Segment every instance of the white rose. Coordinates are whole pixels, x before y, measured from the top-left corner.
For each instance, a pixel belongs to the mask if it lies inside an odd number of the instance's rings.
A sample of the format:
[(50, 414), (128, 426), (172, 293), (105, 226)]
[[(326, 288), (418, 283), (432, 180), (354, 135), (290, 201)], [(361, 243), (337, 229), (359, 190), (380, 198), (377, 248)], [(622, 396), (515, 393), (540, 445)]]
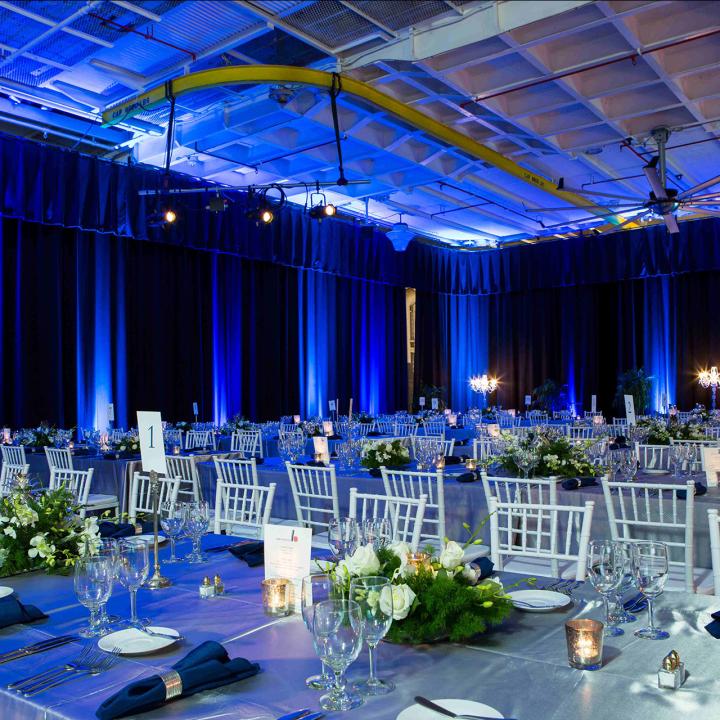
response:
[(439, 559), (441, 566), (447, 570), (453, 570), (462, 564), (462, 559), (464, 555), (464, 551), (461, 545), (454, 541), (448, 541), (442, 551)]
[(382, 587), (379, 603), (383, 613), (388, 614), (392, 611), (393, 620), (402, 620), (406, 618), (410, 611), (416, 596), (409, 586), (405, 584)]
[(353, 555), (346, 559), (345, 564), (352, 575), (357, 576), (371, 576), (378, 573), (380, 569), (380, 563), (373, 549), (372, 545), (368, 544), (357, 548)]

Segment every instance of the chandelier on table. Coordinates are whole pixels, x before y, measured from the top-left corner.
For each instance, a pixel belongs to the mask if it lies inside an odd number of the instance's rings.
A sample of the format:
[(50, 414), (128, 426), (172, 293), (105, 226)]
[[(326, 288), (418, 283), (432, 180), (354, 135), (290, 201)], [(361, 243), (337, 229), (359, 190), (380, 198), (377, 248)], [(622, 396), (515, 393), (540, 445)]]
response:
[(480, 394), (485, 398), (489, 394), (493, 393), (498, 388), (498, 379), (490, 377), (485, 373), (482, 376), (478, 375), (474, 376), (469, 379), (469, 383), (472, 390)]
[(716, 406), (716, 394), (718, 385), (720, 385), (720, 374), (717, 367), (713, 366), (708, 370), (701, 371), (698, 375), (698, 383), (704, 388), (711, 388), (711, 411), (715, 412)]

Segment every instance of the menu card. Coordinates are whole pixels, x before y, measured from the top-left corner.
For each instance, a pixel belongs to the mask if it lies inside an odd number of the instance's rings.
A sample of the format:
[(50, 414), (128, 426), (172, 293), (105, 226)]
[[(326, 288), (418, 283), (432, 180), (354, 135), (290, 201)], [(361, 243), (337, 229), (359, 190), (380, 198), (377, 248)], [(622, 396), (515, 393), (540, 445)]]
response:
[(418, 403), (420, 407), (424, 407), (426, 402), (426, 400), (424, 396), (420, 396), (419, 399)]
[(439, 409), (439, 399), (437, 398), (432, 398), (431, 403), (431, 409), (435, 410)]
[(636, 425), (636, 420), (634, 403), (634, 399), (633, 395), (627, 395), (627, 393), (624, 397), (625, 403), (626, 417), (628, 425)]
[(706, 483), (708, 487), (718, 487), (718, 474), (720, 471), (720, 449), (716, 447), (702, 447), (702, 452), (706, 478)]
[[(321, 456), (319, 459), (324, 463), (329, 464), (330, 460), (328, 437), (316, 436), (313, 437), (314, 453)], [(330, 428), (332, 433), (332, 423), (330, 423)]]
[(266, 524), (264, 528), (263, 536), (264, 544), (264, 558), (265, 578), (284, 578), (290, 580), (294, 586), (294, 592), (291, 600), (296, 612), (300, 611), (302, 579), (310, 574), (312, 529), (281, 525)]

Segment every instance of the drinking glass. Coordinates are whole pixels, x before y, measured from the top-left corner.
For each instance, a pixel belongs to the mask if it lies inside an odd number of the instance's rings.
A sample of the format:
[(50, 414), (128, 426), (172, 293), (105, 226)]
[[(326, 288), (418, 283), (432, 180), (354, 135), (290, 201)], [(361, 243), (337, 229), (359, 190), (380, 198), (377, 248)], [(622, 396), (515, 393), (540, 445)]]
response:
[(176, 556), (176, 542), (178, 537), (182, 534), (185, 524), (185, 513), (182, 503), (170, 501), (166, 501), (160, 505), (160, 523), (163, 530), (170, 540), (171, 553), (170, 558), (163, 561), (166, 563), (176, 563), (180, 561)]
[(320, 707), (327, 711), (343, 711), (350, 710), (361, 705), (363, 701), (361, 697), (347, 692), (344, 674), (347, 668), (358, 656), (362, 646), (363, 636), (362, 630), (363, 626), (361, 608), (355, 601), (342, 599), (331, 599), (316, 604), (313, 621), (313, 636), (315, 649), (322, 662), (335, 673), (335, 686), (325, 695), (320, 698)]
[(358, 541), (358, 528), (355, 518), (344, 517), (339, 519), (333, 518), (330, 522), (328, 528), (328, 541), (331, 552), (336, 560), (342, 560), (348, 555), (352, 555), (357, 547)]
[(114, 580), (114, 571), (112, 559), (101, 556), (86, 556), (80, 558), (76, 561), (74, 575), (74, 587), (78, 602), (90, 610), (89, 626), (79, 631), (80, 635), (87, 638), (103, 635), (103, 626), (101, 620), (101, 609), (110, 597)]
[(662, 593), (668, 575), (668, 549), (666, 543), (656, 542), (643, 542), (635, 545), (633, 549), (633, 571), (639, 589), (647, 599), (648, 607), (648, 627), (640, 629), (634, 633), (636, 637), (646, 639), (663, 639), (669, 637), (668, 632), (654, 626), (654, 599)]
[[(119, 545), (117, 540), (112, 538), (97, 538), (95, 542), (97, 555), (109, 559), (112, 565), (113, 577), (113, 581), (117, 578), (119, 561)], [(100, 623), (103, 628), (112, 623), (116, 623), (120, 621), (119, 617), (114, 615), (109, 616), (106, 611), (106, 603), (103, 603), (100, 608)]]
[(184, 504), (185, 512), (184, 516), (185, 520), (185, 532), (192, 540), (193, 546), (190, 554), (184, 559), (190, 563), (201, 563), (207, 561), (207, 557), (202, 553), (201, 546), (201, 538), (207, 531), (209, 527), (209, 507), (207, 501), (193, 501)]
[(361, 610), (363, 636), (368, 646), (370, 671), (367, 679), (354, 685), (355, 689), (362, 695), (374, 696), (387, 694), (396, 688), (392, 682), (380, 679), (376, 675), (376, 655), (375, 651), (379, 643), (389, 630), (393, 619), (393, 599), (391, 582), (388, 578), (380, 576), (369, 576), (351, 579), (349, 598), (357, 603)]
[[(303, 620), (308, 630), (312, 633), (316, 605), (335, 596), (335, 588), (332, 578), (326, 574), (318, 574), (305, 576), (302, 581), (301, 610)], [(307, 686), (317, 690), (330, 690), (334, 685), (334, 678), (330, 674), (325, 664), (321, 663), (321, 674), (309, 676), (305, 681)]]
[(144, 584), (148, 577), (150, 567), (148, 545), (147, 541), (139, 538), (131, 538), (120, 541), (119, 552), (118, 578), (121, 584), (129, 590), (131, 602), (131, 616), (129, 622), (130, 626), (142, 628), (143, 624), (139, 619), (137, 613), (137, 591)]
[(684, 455), (685, 465), (684, 474), (687, 479), (693, 474), (694, 466), (698, 459), (698, 452), (699, 448), (694, 444), (688, 443), (684, 445)]
[(615, 606), (611, 613), (614, 618), (616, 623), (621, 624), (631, 623), (636, 621), (637, 617), (625, 609), (623, 600), (626, 593), (636, 587), (633, 571), (633, 548), (636, 542), (630, 541), (616, 541), (615, 543), (621, 560), (623, 565), (623, 573), (622, 578), (615, 594)]
[(390, 544), (392, 537), (392, 526), (389, 518), (368, 518), (363, 522), (362, 529), (362, 540), (364, 544), (371, 545), (376, 552)]
[(609, 602), (610, 596), (616, 592), (623, 578), (624, 568), (623, 559), (616, 545), (610, 541), (591, 541), (588, 546), (587, 562), (588, 578), (596, 591), (603, 595), (605, 614), (605, 636), (616, 636), (624, 634), (624, 630), (616, 625), (615, 619), (610, 612)]
[(686, 446), (678, 444), (672, 444), (669, 449), (669, 461), (673, 469), (673, 479), (680, 481), (679, 480), (682, 467), (688, 456)]

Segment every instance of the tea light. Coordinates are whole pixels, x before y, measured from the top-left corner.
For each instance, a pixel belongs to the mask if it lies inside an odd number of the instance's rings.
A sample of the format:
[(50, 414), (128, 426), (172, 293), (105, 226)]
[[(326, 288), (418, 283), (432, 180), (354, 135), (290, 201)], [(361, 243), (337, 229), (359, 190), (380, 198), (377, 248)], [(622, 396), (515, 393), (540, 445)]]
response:
[(9, 428), (4, 428), (3, 431), (3, 441), (6, 445), (11, 443), (11, 429)]
[(477, 466), (477, 460), (474, 458), (468, 458), (465, 463), (465, 468), (468, 470), (472, 471), (476, 470)]
[(422, 568), (428, 569), (430, 565), (430, 554), (423, 552), (418, 552), (414, 553), (407, 554), (407, 564), (416, 571)]
[(596, 670), (602, 666), (603, 643), (603, 636), (604, 624), (600, 621), (588, 619), (576, 619), (565, 622), (569, 666), (585, 670)]
[(68, 444), (68, 449), (70, 449), (72, 451), (74, 448), (74, 443), (73, 441), (69, 441)]
[(448, 423), (451, 427), (455, 427), (457, 424), (458, 415), (455, 413), (450, 413), (447, 415), (447, 419)]
[(179, 445), (174, 445), (173, 448), (173, 455), (180, 455), (181, 450)]
[(435, 459), (434, 462), (436, 469), (444, 469), (445, 467), (446, 462), (445, 460), (445, 456), (443, 455), (438, 454)]
[(294, 415), (293, 417), (293, 421), (295, 425), (300, 424), (301, 420), (301, 419), (300, 415)]
[(593, 423), (596, 425), (600, 425), (604, 424), (604, 418), (601, 416), (595, 415), (597, 416), (593, 416)]
[(329, 437), (333, 435), (333, 425), (332, 421), (323, 421), (323, 431), (325, 435)]
[(262, 593), (262, 600), (264, 612), (268, 615), (275, 616), (285, 616), (290, 614), (290, 580), (279, 578), (272, 578), (261, 581)]

